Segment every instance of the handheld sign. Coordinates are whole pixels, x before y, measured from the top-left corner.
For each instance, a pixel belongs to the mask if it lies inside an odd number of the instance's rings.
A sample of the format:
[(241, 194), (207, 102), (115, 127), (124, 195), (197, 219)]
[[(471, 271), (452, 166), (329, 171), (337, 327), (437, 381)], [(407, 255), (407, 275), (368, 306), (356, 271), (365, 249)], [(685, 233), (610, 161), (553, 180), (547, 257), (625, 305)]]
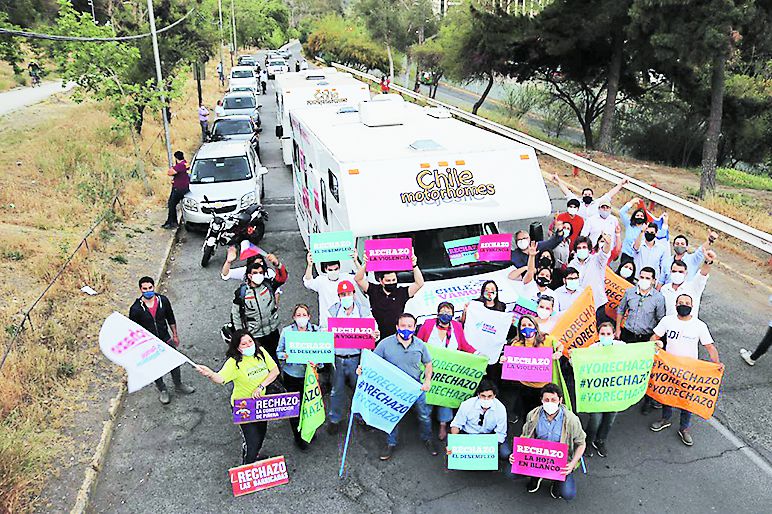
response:
[(560, 469), (566, 466), (568, 458), (568, 444), (556, 443), (544, 440), (516, 437), (513, 442), (513, 449), (514, 463), (511, 468), (512, 473), (534, 477), (538, 477), (565, 482), (566, 476), (560, 473)]
[(229, 469), (230, 481), (232, 485), (232, 490), (235, 497), (240, 496), (284, 484), (289, 482), (284, 456), (280, 456)]
[(464, 331), (467, 338), (480, 354), (487, 356), (490, 364), (498, 362), (513, 316), (511, 312), (501, 312), (488, 309), (479, 301), (471, 301), (467, 308)]
[(371, 350), (375, 348), (375, 320), (372, 318), (336, 318), (332, 317), (328, 319), (328, 329), (334, 336), (334, 345), (336, 349), (369, 349)]
[(519, 297), (515, 303), (513, 308), (514, 320), (519, 320), (522, 316), (527, 315), (534, 317), (538, 316), (537, 315), (537, 303), (529, 298)]
[(596, 311), (594, 303), (593, 293), (590, 287), (586, 287), (569, 308), (561, 314), (550, 334), (556, 337), (564, 348), (563, 353), (567, 358), (570, 349), (587, 347), (598, 341), (598, 335), (596, 323)]
[(268, 395), (257, 398), (248, 398), (235, 400), (233, 406), (233, 422), (236, 424), (275, 420), (296, 417), (300, 415), (300, 393), (282, 393), (284, 394)]
[(535, 348), (512, 346), (506, 346), (504, 349), (504, 356), (506, 360), (502, 367), (502, 379), (507, 380), (515, 380), (529, 382), (551, 382), (552, 376), (553, 349), (550, 347), (541, 347)]
[(511, 261), (511, 246), (513, 235), (510, 233), (504, 233), (502, 234), (488, 234), (480, 236), (479, 242), (478, 259), (480, 261), (494, 262), (499, 261)]
[(626, 290), (634, 285), (618, 275), (608, 266), (605, 271), (605, 288), (608, 301), (605, 305), (606, 314), (613, 319), (616, 319), (617, 312), (616, 311), (624, 296)]
[(483, 355), (476, 355), (455, 350), (448, 349), (428, 343), (427, 348), (432, 359), (433, 373), (431, 379), (430, 389), (426, 394), (426, 404), (458, 408), (463, 401), (473, 396), (481, 379), (485, 375), (489, 359)]
[(310, 248), (313, 260), (316, 263), (349, 260), (353, 251), (355, 246), (353, 233), (350, 231), (335, 231), (337, 232), (316, 233), (310, 234)]
[(409, 238), (390, 238), (388, 239), (370, 239), (365, 241), (365, 253), (367, 257), (366, 271), (398, 271), (411, 270), (413, 253), (412, 246), (412, 240)]
[(449, 434), (447, 443), (448, 461), (448, 469), (457, 470), (498, 470), (498, 434)]
[(479, 236), (472, 237), (443, 242), (451, 264), (453, 266), (475, 262), (478, 261), (476, 257), (480, 238)]
[(724, 369), (718, 364), (682, 356), (673, 355), (661, 349), (654, 356), (654, 362), (646, 394), (660, 403), (689, 411), (707, 420), (713, 415), (719, 395)]
[(301, 364), (316, 363), (330, 363), (334, 362), (334, 337), (332, 333), (328, 332), (311, 332), (289, 331), (285, 335), (286, 351), (288, 355), (287, 363), (296, 363)]

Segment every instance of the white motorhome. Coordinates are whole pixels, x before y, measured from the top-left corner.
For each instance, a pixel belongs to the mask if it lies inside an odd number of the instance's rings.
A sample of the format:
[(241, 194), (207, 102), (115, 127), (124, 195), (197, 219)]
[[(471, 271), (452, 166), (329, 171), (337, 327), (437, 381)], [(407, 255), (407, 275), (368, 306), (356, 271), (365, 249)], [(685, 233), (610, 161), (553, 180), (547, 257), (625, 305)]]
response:
[[(358, 112), (339, 112), (327, 110), (295, 109), (290, 114), (293, 150), (293, 174), (296, 215), (301, 234), (308, 247), (310, 233), (346, 230), (353, 231), (361, 255), (365, 239), (385, 237), (411, 237), (420, 267), (427, 282), (422, 291), (408, 303), (408, 310), (418, 316), (434, 314), (439, 301), (450, 300), (459, 310), (470, 300), (478, 295), (483, 281), (492, 278), (498, 283), (503, 301), (514, 302), (518, 291), (506, 277), (510, 263), (480, 263), (452, 266), (443, 244), (447, 241), (498, 232), (498, 222), (509, 220), (529, 220), (550, 215), (551, 205), (534, 149), (454, 119), (446, 110), (406, 104), (399, 95), (377, 95), (372, 100), (360, 103)], [(411, 274), (399, 273), (399, 281), (412, 281)]]
[(292, 162), (292, 148), (289, 118), (289, 114), (293, 109), (308, 108), (333, 108), (337, 110), (344, 106), (355, 107), (362, 101), (370, 99), (369, 87), (365, 83), (355, 79), (348, 73), (331, 72), (320, 70), (308, 70), (307, 72), (290, 73), (278, 76), (275, 89), (277, 106), (276, 135), (281, 139), (284, 164), (289, 166)]

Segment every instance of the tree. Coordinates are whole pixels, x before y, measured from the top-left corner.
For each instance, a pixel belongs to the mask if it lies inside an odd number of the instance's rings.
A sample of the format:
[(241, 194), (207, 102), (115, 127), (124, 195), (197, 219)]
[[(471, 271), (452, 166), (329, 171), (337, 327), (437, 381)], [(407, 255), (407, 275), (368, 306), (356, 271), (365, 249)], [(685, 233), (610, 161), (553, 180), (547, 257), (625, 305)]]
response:
[(429, 88), (429, 96), (435, 99), (439, 83), (444, 74), (444, 70), (442, 65), (445, 54), (444, 48), (440, 42), (436, 40), (428, 40), (421, 44), (413, 45), (410, 49), (410, 56), (417, 62), (416, 79), (418, 85), (419, 75), (422, 71), (426, 71), (431, 74), (432, 82)]
[[(11, 65), (15, 74), (21, 74), (22, 68), (18, 65), (24, 60), (19, 42), (19, 39), (8, 35), (0, 35), (0, 59)], [(19, 31), (20, 27), (9, 22), (7, 14), (0, 11), (0, 27)]]
[(393, 82), (394, 76), (394, 61), (393, 50), (403, 44), (405, 29), (405, 18), (401, 14), (399, 7), (391, 2), (386, 2), (382, 0), (360, 0), (354, 7), (356, 13), (361, 16), (372, 38), (385, 46), (388, 58), (389, 77)]
[(365, 71), (373, 69), (384, 69), (388, 64), (388, 57), (383, 47), (374, 41), (363, 27), (354, 20), (345, 19), (338, 15), (328, 15), (314, 24), (313, 28), (306, 41), (305, 48), (310, 55), (318, 56), (328, 61), (338, 62)]

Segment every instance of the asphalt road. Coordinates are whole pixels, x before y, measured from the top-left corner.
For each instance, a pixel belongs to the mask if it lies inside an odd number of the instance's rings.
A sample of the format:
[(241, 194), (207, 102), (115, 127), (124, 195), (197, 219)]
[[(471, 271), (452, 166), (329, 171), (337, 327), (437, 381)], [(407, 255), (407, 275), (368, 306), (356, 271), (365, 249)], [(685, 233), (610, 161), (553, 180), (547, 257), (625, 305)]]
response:
[(0, 116), (7, 114), (16, 110), (42, 101), (56, 93), (72, 89), (75, 84), (69, 84), (63, 87), (61, 80), (43, 82), (40, 87), (22, 87), (13, 89), (0, 94)]
[[(227, 469), (240, 464), (240, 430), (230, 422), (229, 389), (211, 384), (186, 365), (182, 379), (198, 388), (195, 394), (185, 397), (173, 395), (171, 405), (161, 405), (152, 386), (128, 396), (91, 504), (91, 512), (129, 513), (312, 512), (511, 512), (516, 509), (579, 512), (714, 512), (753, 513), (767, 511), (772, 503), (771, 469), (761, 467), (709, 423), (697, 420), (693, 429), (695, 445), (688, 449), (680, 441), (674, 428), (656, 434), (646, 428), (656, 415), (643, 418), (635, 407), (620, 415), (608, 441), (609, 458), (586, 458), (588, 472), (577, 476), (578, 497), (570, 504), (550, 498), (546, 488), (533, 495), (526, 493), (523, 480), (511, 481), (494, 472), (448, 472), (442, 456), (430, 457), (419, 443), (414, 415), (407, 415), (398, 450), (390, 462), (380, 462), (377, 457), (386, 435), (377, 431), (366, 432), (354, 428), (345, 479), (337, 478), (344, 434), (331, 437), (321, 429), (309, 452), (302, 453), (294, 446), (287, 422), (271, 422), (262, 453), (268, 456), (285, 455), (291, 483), (239, 498), (232, 497)], [(749, 286), (719, 275), (712, 277), (701, 310), (718, 343), (719, 350), (727, 363), (726, 382), (719, 408), (722, 419), (761, 452), (769, 452), (770, 376), (772, 357), (747, 370), (736, 355), (739, 346), (755, 344), (767, 322), (766, 296)], [(165, 287), (177, 314), (183, 353), (217, 370), (224, 360), (224, 346), (217, 331), (228, 318), (234, 284), (221, 281), (217, 272), (225, 257), (221, 250), (207, 269), (199, 268), (202, 235), (181, 232)], [(316, 305), (314, 294), (301, 287), (305, 250), (293, 215), (291, 172), (281, 164), (280, 146), (270, 130), (261, 136), (261, 153), (270, 171), (266, 178), (266, 205), (271, 217), (262, 247), (276, 252), (289, 269), (290, 279), (282, 294), (281, 316), (288, 321), (291, 306), (301, 301)], [(268, 120), (275, 113), (271, 80), (261, 113)]]

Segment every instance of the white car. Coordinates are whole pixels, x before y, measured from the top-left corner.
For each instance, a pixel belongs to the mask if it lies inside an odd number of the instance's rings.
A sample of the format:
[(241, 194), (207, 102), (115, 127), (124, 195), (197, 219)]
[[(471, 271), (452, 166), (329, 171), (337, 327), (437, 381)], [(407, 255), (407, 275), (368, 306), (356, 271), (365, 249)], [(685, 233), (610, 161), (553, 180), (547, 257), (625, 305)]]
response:
[(227, 93), (223, 98), (222, 105), (222, 117), (238, 115), (245, 115), (251, 117), (257, 126), (260, 127), (261, 123), (259, 114), (257, 101), (254, 94), (250, 91)]
[(260, 203), (263, 186), (263, 176), (269, 171), (262, 166), (249, 141), (219, 141), (202, 145), (193, 159), (190, 170), (190, 190), (182, 200), (183, 218), (187, 228), (209, 224), (214, 215), (202, 213), (201, 207), (208, 207), (218, 214), (232, 213), (245, 209), (251, 205)]
[(273, 79), (277, 74), (289, 72), (289, 66), (284, 59), (271, 58), (268, 62), (266, 68), (268, 75), (268, 79)]
[(257, 91), (258, 87), (258, 78), (254, 67), (250, 66), (236, 66), (231, 69), (229, 84), (229, 89), (232, 88), (241, 86), (250, 87)]

